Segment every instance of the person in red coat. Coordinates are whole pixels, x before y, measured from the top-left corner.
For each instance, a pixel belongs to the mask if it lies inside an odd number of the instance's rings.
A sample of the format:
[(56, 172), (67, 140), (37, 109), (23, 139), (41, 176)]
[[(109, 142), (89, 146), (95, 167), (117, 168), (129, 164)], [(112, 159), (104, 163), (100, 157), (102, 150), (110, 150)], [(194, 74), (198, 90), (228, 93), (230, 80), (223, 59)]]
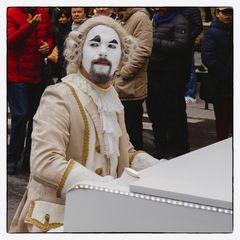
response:
[[(42, 81), (42, 72), (44, 59), (50, 52), (53, 45), (52, 34), (52, 30), (48, 13), (46, 9), (37, 7), (10, 7), (7, 11), (7, 98), (12, 120), (10, 138), (10, 143), (8, 147), (7, 158), (8, 174), (12, 174), (16, 173), (17, 163), (21, 158), (23, 153), (23, 168), (27, 171), (29, 168), (29, 159), (31, 144), (32, 118), (36, 111), (44, 88)], [(25, 150), (23, 152), (24, 146), (25, 141)]]

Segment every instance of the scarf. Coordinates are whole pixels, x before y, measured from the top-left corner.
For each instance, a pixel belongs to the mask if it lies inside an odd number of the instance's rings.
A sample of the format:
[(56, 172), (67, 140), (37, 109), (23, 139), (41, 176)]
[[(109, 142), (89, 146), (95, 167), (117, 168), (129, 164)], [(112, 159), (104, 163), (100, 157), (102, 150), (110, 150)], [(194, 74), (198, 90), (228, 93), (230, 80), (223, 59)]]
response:
[(162, 16), (161, 16), (159, 12), (155, 13), (154, 12), (153, 19), (153, 24), (154, 26), (159, 25), (163, 23), (170, 22), (177, 14), (177, 12), (173, 12), (166, 14), (168, 15)]

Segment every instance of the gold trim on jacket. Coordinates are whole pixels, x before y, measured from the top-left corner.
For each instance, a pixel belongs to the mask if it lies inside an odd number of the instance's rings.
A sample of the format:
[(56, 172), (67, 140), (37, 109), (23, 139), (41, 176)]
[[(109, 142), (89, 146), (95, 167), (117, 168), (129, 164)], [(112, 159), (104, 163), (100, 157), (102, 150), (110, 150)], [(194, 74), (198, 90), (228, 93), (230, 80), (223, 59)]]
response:
[(62, 177), (58, 186), (57, 187), (56, 197), (59, 198), (61, 198), (61, 193), (64, 185), (69, 174), (72, 169), (72, 168), (75, 163), (76, 162), (72, 159), (70, 159), (69, 163)]
[[(31, 201), (30, 206), (28, 212), (24, 221), (26, 223), (32, 224), (41, 230), (41, 231), (46, 232), (53, 228), (57, 228), (63, 226), (64, 224), (60, 222), (56, 222), (50, 223), (50, 217), (51, 217), (50, 213), (46, 213), (44, 216), (44, 223), (41, 222), (40, 219), (34, 218), (33, 215), (34, 211), (36, 207), (36, 203), (35, 201)], [(54, 204), (52, 203), (47, 203), (50, 204)], [(41, 218), (41, 216), (38, 217)]]
[(81, 164), (84, 166), (86, 166), (86, 164), (88, 156), (89, 146), (89, 139), (90, 133), (89, 125), (86, 113), (82, 104), (75, 90), (72, 85), (66, 82), (62, 82), (69, 88), (77, 103), (79, 107), (80, 113), (81, 111), (81, 116), (82, 116), (85, 127), (84, 133), (83, 150), (82, 160)]

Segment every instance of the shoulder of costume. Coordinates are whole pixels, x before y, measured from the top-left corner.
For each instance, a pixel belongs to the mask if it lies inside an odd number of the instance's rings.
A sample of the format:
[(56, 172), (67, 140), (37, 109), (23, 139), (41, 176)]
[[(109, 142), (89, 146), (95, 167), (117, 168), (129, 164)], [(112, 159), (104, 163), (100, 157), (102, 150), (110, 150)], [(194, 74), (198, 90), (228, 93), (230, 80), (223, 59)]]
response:
[(90, 98), (81, 87), (81, 82), (84, 81), (79, 73), (73, 73), (75, 74), (70, 74), (63, 78), (62, 81), (65, 84), (69, 87), (70, 84), (70, 88), (68, 89), (72, 89), (72, 87), (74, 91), (70, 90), (73, 95), (76, 94), (84, 107), (85, 106), (89, 103), (90, 99), (91, 100)]

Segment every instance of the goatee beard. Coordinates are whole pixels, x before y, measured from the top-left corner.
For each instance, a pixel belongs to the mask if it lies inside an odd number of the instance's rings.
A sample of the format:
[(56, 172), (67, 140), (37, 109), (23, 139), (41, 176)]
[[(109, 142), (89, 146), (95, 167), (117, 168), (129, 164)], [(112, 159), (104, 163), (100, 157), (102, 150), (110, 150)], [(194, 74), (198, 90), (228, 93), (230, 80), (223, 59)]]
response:
[(97, 73), (94, 69), (93, 65), (91, 65), (90, 72), (91, 81), (96, 84), (104, 84), (111, 80), (111, 74), (110, 76), (111, 68), (112, 67), (110, 67), (108, 72), (106, 74), (102, 73)]

